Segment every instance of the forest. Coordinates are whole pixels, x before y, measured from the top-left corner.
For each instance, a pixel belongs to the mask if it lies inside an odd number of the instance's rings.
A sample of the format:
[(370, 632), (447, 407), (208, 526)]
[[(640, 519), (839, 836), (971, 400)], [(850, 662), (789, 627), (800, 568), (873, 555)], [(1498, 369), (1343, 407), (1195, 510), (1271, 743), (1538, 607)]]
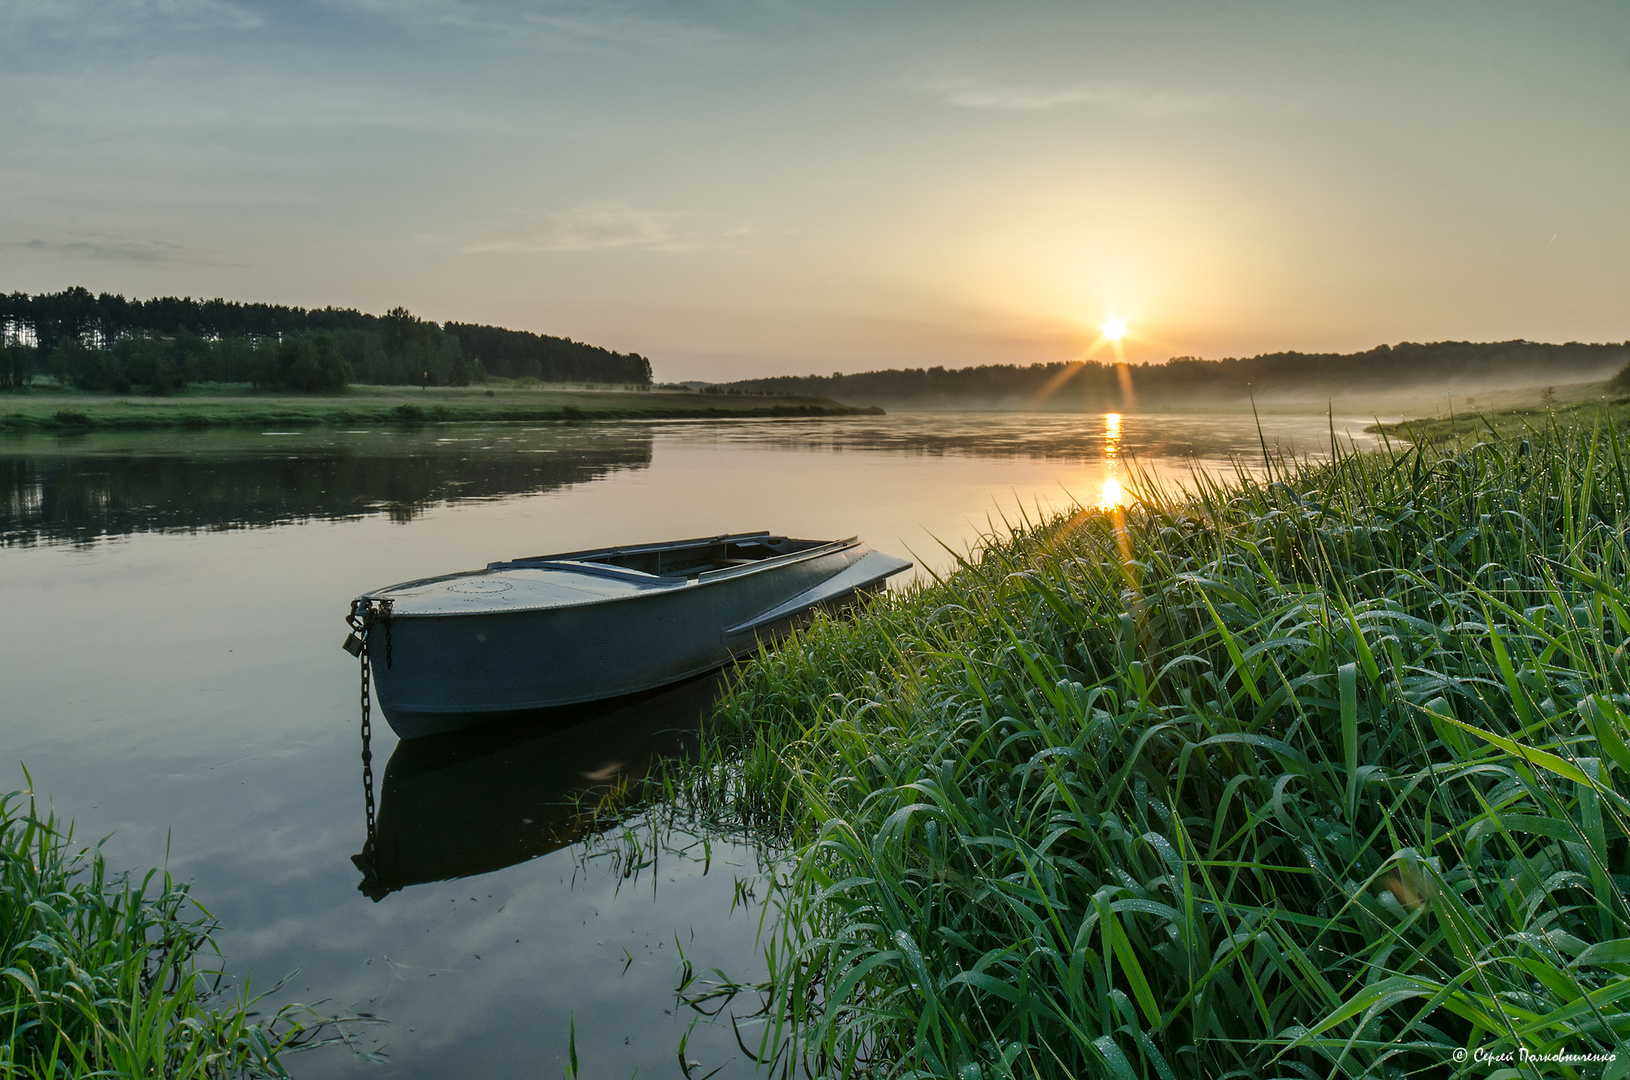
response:
[(1285, 352), (1216, 360), (1180, 356), (1164, 362), (1126, 365), (1098, 362), (982, 365), (957, 369), (934, 367), (752, 379), (709, 387), (710, 392), (777, 393), (824, 396), (849, 404), (1024, 403), (1096, 409), (1129, 407), (1138, 404), (1243, 401), (1250, 397), (1314, 395), (1394, 391), (1413, 386), (1450, 383), (1528, 385), (1604, 378), (1630, 362), (1630, 344), (1545, 344), (1518, 340), (1494, 343), (1450, 342), (1385, 344), (1353, 354)]
[(141, 300), (74, 287), (52, 294), (0, 293), (0, 390), (24, 387), (37, 375), (51, 374), (64, 384), (92, 391), (171, 393), (191, 383), (248, 383), (257, 388), (319, 393), (338, 392), (350, 384), (466, 385), (493, 377), (546, 381), (651, 385), (649, 359), (563, 338), (485, 325), (424, 320), (400, 306), (380, 316), (345, 308), (310, 309), (272, 304), (166, 297)]

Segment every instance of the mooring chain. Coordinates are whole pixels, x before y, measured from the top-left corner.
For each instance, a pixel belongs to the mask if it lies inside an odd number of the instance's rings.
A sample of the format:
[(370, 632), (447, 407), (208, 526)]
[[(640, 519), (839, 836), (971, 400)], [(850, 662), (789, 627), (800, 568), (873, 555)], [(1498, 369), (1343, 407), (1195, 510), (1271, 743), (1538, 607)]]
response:
[(361, 664), (360, 687), (361, 721), (360, 728), (362, 748), (361, 755), (363, 770), (367, 847), (371, 852), (375, 835), (375, 802), (371, 747), (371, 710), (370, 677), (367, 648), (365, 644), (360, 657)]
[(345, 643), (345, 648), (360, 660), (360, 727), (367, 840), (365, 850), (371, 853), (376, 835), (376, 813), (371, 746), (371, 693), (368, 638), (369, 629), (377, 621), (383, 621), (385, 626), (387, 668), (391, 665), (391, 602), (360, 599), (354, 602), (346, 622), (353, 628)]

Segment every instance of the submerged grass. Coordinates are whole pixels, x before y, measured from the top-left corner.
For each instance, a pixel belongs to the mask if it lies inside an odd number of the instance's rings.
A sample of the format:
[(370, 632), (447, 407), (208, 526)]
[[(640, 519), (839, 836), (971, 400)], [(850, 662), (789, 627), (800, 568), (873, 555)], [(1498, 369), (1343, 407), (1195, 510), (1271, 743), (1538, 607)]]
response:
[(1164, 492), (1148, 485), (1127, 511), (1082, 510), (994, 535), (948, 579), (880, 602), (857, 621), (820, 621), (790, 645), (759, 657), (721, 707), (731, 754), (691, 778), (690, 797), (781, 834), (798, 852), (779, 927), (766, 942), (772, 976), (759, 1055), (776, 1069), (825, 1075), (1106, 1077), (1609, 1076), (1630, 1074), (1630, 589), (1630, 451), (1616, 427), (1548, 428), (1519, 441), (1397, 447)]
[(286, 1076), (279, 1054), (308, 1042), (326, 1025), (305, 1007), (291, 1006), (260, 1018), (247, 997), (222, 1000), (219, 972), (210, 970), (212, 918), (167, 872), (151, 871), (138, 883), (109, 874), (99, 851), (74, 848), (70, 829), (59, 828), (53, 816), (41, 816), (32, 794), (14, 793), (0, 798), (0, 1077), (60, 1078), (117, 1077), (215, 1078), (239, 1076)]

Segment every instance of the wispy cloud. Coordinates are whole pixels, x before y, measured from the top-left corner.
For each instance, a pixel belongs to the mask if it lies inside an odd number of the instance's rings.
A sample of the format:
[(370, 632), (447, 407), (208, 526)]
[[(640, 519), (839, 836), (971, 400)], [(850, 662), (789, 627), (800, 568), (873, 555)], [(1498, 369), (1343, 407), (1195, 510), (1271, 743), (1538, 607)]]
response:
[(621, 248), (675, 251), (688, 250), (704, 246), (707, 238), (683, 226), (682, 215), (644, 210), (613, 201), (580, 205), (568, 210), (520, 215), (508, 223), (481, 228), (475, 240), (460, 249), (464, 253), (507, 251), (540, 252), (579, 252)]
[(519, 6), (487, 0), (328, 0), (332, 4), (404, 25), (464, 29), (512, 36), (522, 34), (532, 43), (571, 49), (622, 49), (632, 45), (690, 49), (715, 47), (727, 37), (722, 30), (695, 20), (675, 17), (616, 0), (547, 0)]
[(1039, 111), (1071, 107), (1084, 107), (1150, 117), (1218, 112), (1223, 103), (1220, 95), (1177, 91), (1153, 90), (1115, 81), (1083, 81), (1067, 83), (1007, 83), (962, 75), (943, 75), (915, 80), (911, 85), (916, 92), (962, 108), (1008, 111)]
[(94, 260), (148, 263), (180, 263), (221, 265), (220, 261), (191, 249), (162, 240), (133, 239), (114, 234), (84, 234), (73, 239), (61, 240), (32, 239), (17, 241), (0, 241), (0, 249), (21, 250)]
[(0, 0), (0, 25), (9, 25), (14, 29), (28, 24), (72, 27), (76, 33), (99, 36), (127, 32), (133, 25), (146, 22), (200, 24), (248, 29), (263, 25), (263, 20), (255, 13), (227, 0)]

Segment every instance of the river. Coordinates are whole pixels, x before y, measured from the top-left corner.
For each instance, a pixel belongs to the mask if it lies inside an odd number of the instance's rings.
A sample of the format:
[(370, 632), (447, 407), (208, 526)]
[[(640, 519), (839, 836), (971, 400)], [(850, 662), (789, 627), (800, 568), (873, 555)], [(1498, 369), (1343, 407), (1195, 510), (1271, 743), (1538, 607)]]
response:
[(369, 829), (359, 735), (357, 663), (340, 648), (348, 599), (374, 586), (546, 552), (758, 528), (813, 539), (860, 535), (875, 547), (917, 560), (917, 575), (946, 572), (978, 538), (1026, 515), (1118, 498), (1142, 476), (1167, 483), (1260, 466), (1264, 446), (1320, 457), (1332, 436), (1368, 447), (1364, 418), (1277, 417), (1223, 416), (910, 413), (845, 419), (434, 426), (398, 431), (166, 432), (0, 437), (0, 726), (5, 762), (0, 791), (24, 787), (20, 762), (82, 842), (101, 841), (113, 867), (167, 866), (222, 923), (217, 938), (233, 978), (271, 995), (383, 1020), (353, 1027), (353, 1048), (332, 1045), (286, 1059), (295, 1077), (564, 1075), (571, 1036), (586, 1076), (681, 1076), (680, 1043), (694, 1075), (751, 1076), (757, 1002), (751, 993), (693, 1008), (675, 994), (687, 962), (702, 990), (715, 967), (748, 982), (763, 975), (755, 937), (768, 893), (763, 862), (752, 846), (661, 824), (659, 810), (595, 836), (569, 803), (687, 746), (672, 730), (703, 713), (716, 685), (706, 680), (544, 738), (500, 728), (446, 744), (399, 744), (381, 722), (370, 740), (378, 818)]

